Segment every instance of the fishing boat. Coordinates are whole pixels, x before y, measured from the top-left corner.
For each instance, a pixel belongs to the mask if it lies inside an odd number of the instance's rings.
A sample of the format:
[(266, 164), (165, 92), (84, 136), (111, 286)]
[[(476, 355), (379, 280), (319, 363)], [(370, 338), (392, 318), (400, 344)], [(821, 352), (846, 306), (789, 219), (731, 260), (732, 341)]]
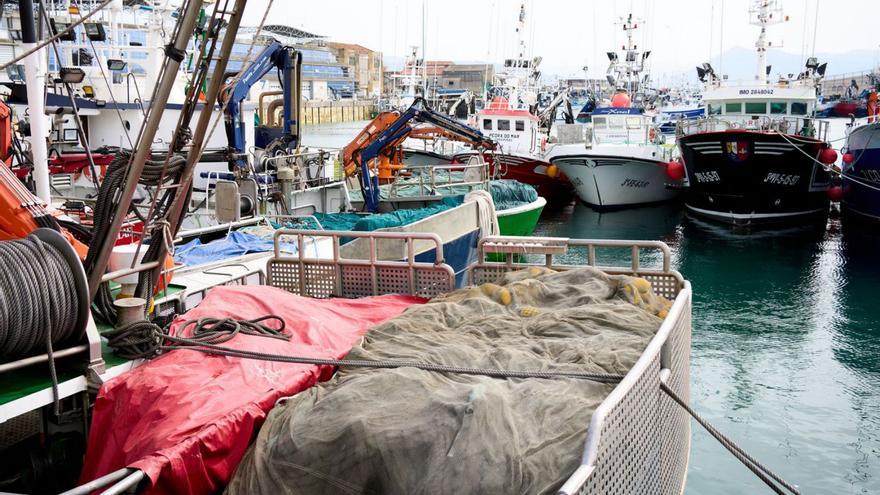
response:
[(842, 159), (842, 182), (843, 191), (841, 204), (844, 211), (854, 213), (858, 216), (874, 220), (880, 220), (880, 123), (857, 124), (849, 129), (844, 153)]
[[(527, 235), (532, 233), (547, 202), (529, 185), (510, 180), (494, 180), (489, 163), (484, 158), (493, 154), (498, 144), (481, 132), (430, 108), (423, 98), (417, 98), (413, 105), (401, 112), (383, 112), (367, 125), (339, 154), (347, 176), (358, 179), (359, 187), (352, 188), (351, 201), (354, 208), (374, 212), (397, 211), (403, 209), (447, 206), (459, 200), (466, 194), (481, 190), (492, 198), (502, 235)], [(463, 163), (441, 157), (438, 161), (433, 154), (422, 153), (412, 154), (412, 150), (404, 147), (405, 141), (416, 139), (433, 139), (440, 136), (446, 143), (455, 142), (469, 145), (474, 152), (466, 156)]]
[(593, 124), (590, 142), (577, 144), (553, 144), (544, 156), (572, 181), (581, 201), (595, 208), (616, 208), (648, 204), (672, 200), (677, 196), (678, 191), (667, 187), (667, 183), (673, 182), (667, 175), (668, 164), (675, 157), (673, 145), (661, 145), (652, 116), (646, 115), (638, 108), (624, 107), (596, 108), (592, 115)]
[(819, 64), (814, 57), (808, 58), (805, 70), (795, 78), (785, 78), (772, 85), (768, 79), (770, 68), (767, 64), (767, 27), (785, 20), (775, 1), (756, 1), (750, 11), (753, 24), (761, 28), (757, 43), (758, 72), (754, 81), (745, 83), (724, 82), (709, 63), (697, 68), (698, 75), (705, 84), (703, 95), (706, 118), (682, 123), (677, 130), (683, 168), (676, 166), (671, 169), (676, 176), (683, 175), (686, 181), (683, 189), (686, 207), (693, 213), (729, 223), (746, 224), (765, 222), (789, 222), (822, 217), (828, 212), (831, 181), (828, 166), (836, 160), (836, 153), (827, 143), (828, 122), (814, 118), (817, 90), (827, 64)]
[[(649, 79), (648, 73), (642, 76), (650, 52), (639, 52), (632, 38), (638, 22), (631, 14), (621, 21), (628, 39), (623, 58), (613, 51), (608, 53), (609, 61), (608, 76), (618, 87), (608, 106), (601, 106), (591, 111), (592, 129), (589, 141), (582, 144), (555, 144), (548, 149), (544, 157), (559, 168), (572, 182), (581, 201), (596, 208), (619, 208), (671, 200), (678, 195), (678, 190), (666, 186), (671, 181), (666, 172), (667, 164), (674, 158), (675, 148), (662, 142), (662, 136), (652, 116), (644, 112), (645, 91)], [(632, 95), (642, 104), (634, 105)]]
[[(473, 116), (472, 125), (498, 144), (498, 149), (484, 157), (489, 164), (494, 177), (514, 180), (534, 186), (540, 195), (555, 205), (565, 205), (569, 203), (573, 194), (572, 186), (566, 178), (555, 174), (555, 168), (541, 156), (547, 145), (551, 128), (561, 106), (569, 124), (573, 119), (568, 87), (558, 91), (544, 107), (539, 109), (541, 56), (529, 57), (524, 36), (526, 28), (526, 15), (525, 6), (521, 5), (516, 32), (517, 39), (516, 56), (504, 60), (503, 68), (495, 74), (493, 85), (486, 95), (487, 104)], [(462, 163), (475, 153), (472, 149), (455, 153), (451, 157), (453, 161)]]

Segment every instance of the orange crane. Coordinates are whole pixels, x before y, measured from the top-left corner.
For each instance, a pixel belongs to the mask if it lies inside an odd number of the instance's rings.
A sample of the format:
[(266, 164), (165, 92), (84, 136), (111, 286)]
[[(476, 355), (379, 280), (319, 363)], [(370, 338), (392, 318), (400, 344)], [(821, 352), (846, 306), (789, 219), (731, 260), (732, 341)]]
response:
[(493, 141), (478, 131), (429, 108), (422, 98), (418, 98), (405, 112), (382, 112), (367, 125), (342, 151), (342, 159), (346, 177), (361, 174), (360, 182), (370, 210), (377, 206), (378, 196), (376, 189), (379, 183), (388, 183), (404, 168), (402, 143), (408, 138), (427, 139), (443, 138), (465, 143), (484, 150), (493, 150), (497, 147)]

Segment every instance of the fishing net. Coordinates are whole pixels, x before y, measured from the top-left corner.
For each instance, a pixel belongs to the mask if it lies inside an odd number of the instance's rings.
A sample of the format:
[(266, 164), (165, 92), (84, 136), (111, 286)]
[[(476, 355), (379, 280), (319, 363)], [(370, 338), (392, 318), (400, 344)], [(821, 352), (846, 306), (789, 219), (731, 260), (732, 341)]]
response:
[[(248, 450), (227, 490), (229, 494), (272, 493), (320, 494), (341, 493), (422, 494), (431, 493), (554, 493), (580, 463), (591, 415), (615, 385), (579, 379), (504, 379), (422, 371), (414, 368), (380, 369), (344, 368), (328, 382), (280, 402), (270, 414), (254, 444)], [(539, 267), (507, 274), (497, 283), (458, 290), (414, 308), (370, 330), (360, 345), (353, 348), (346, 358), (375, 360), (392, 359), (461, 366), (515, 370), (550, 370), (624, 374), (631, 368), (661, 324), (671, 302), (653, 294), (647, 281), (624, 276), (610, 276), (589, 267), (559, 273)]]

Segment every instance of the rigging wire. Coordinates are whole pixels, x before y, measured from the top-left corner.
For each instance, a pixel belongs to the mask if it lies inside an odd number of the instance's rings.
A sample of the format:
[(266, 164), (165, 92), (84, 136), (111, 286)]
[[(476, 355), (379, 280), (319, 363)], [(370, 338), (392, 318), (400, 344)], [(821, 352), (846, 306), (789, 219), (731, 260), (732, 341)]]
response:
[[(76, 101), (72, 85), (66, 82), (62, 82), (67, 91), (76, 125), (78, 136), (85, 152), (91, 174), (92, 183), (96, 193), (100, 186), (97, 172), (88, 139), (84, 131), (83, 124)], [(57, 63), (62, 67), (62, 57), (56, 41), (52, 41), (51, 45), (55, 54)], [(48, 14), (42, 2), (40, 2), (38, 9), (47, 26), (51, 25), (49, 19)]]
[[(118, 102), (115, 96), (103, 66), (100, 62), (100, 56), (91, 38), (87, 36), (89, 44), (95, 56), (96, 60), (99, 60), (98, 66), (111, 101), (113, 103), (115, 111), (120, 121), (121, 127), (129, 144), (129, 148), (133, 148), (134, 145), (124, 119), (119, 108)], [(82, 19), (81, 9), (77, 0), (71, 0), (72, 5), (77, 8), (77, 11)]]

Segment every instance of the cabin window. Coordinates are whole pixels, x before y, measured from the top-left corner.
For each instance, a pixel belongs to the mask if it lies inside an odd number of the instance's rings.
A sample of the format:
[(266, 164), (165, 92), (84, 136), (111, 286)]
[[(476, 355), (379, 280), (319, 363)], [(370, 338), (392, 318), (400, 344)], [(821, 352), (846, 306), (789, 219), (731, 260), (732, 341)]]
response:
[(767, 102), (745, 102), (745, 114), (767, 114)]
[(607, 122), (608, 124), (608, 128), (611, 129), (623, 129), (624, 127), (624, 122), (622, 119), (618, 118), (608, 118)]
[(787, 110), (787, 102), (770, 102), (770, 114), (785, 114)]
[(642, 119), (639, 117), (628, 117), (626, 120), (626, 125), (627, 129), (637, 129), (641, 128), (642, 124)]
[(725, 114), (742, 114), (742, 102), (729, 102), (725, 104)]
[(486, 130), (492, 130), (493, 128), (491, 119), (483, 119), (483, 129)]
[(790, 112), (793, 115), (807, 115), (807, 104), (802, 102), (792, 102)]
[(711, 115), (720, 115), (721, 113), (722, 108), (720, 104), (710, 104), (712, 103), (708, 104), (708, 113)]
[(510, 121), (508, 120), (498, 120), (497, 125), (497, 130), (502, 131), (509, 131), (510, 129)]
[(599, 127), (604, 127), (606, 123), (606, 118), (604, 117), (593, 117), (592, 120), (593, 126), (594, 128)]
[(515, 130), (518, 131), (524, 131), (525, 129), (525, 124), (523, 120), (519, 120), (515, 121)]

